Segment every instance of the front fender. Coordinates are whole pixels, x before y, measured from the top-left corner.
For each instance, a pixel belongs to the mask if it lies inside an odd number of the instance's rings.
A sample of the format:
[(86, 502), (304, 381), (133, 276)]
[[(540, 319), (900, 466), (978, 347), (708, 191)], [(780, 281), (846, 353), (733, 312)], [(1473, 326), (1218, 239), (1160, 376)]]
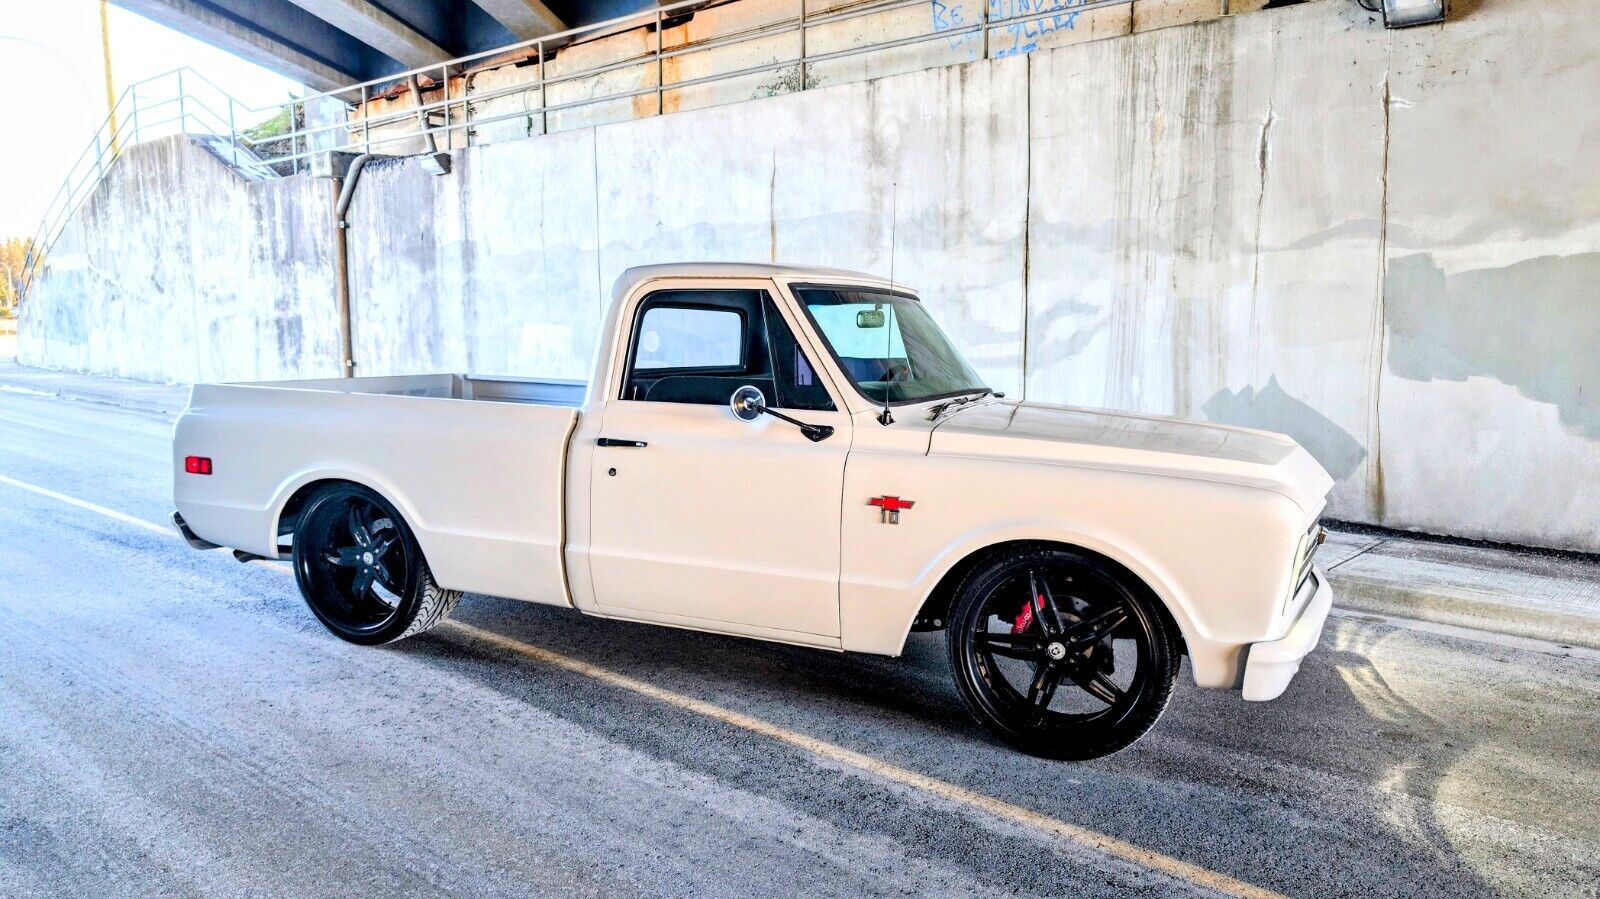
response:
[(893, 655), (901, 653), (914, 618), (944, 577), (976, 552), (1014, 541), (1051, 541), (1097, 553), (1123, 566), (1148, 587), (1169, 612), (1186, 642), (1196, 683), (1204, 687), (1233, 687), (1240, 681), (1240, 652), (1248, 644), (1280, 637), (1296, 541), (1304, 530), (1305, 511), (1274, 491), (1181, 477), (1002, 460), (861, 454), (847, 470), (845, 497), (893, 494), (917, 503), (889, 527), (875, 509), (846, 500), (842, 524), (841, 583), (841, 635), (845, 649)]
[(846, 578), (841, 590), (842, 616), (846, 624), (847, 650), (900, 655), (913, 623), (924, 602), (958, 565), (978, 554), (1000, 545), (1021, 542), (1045, 542), (1080, 548), (1103, 556), (1126, 568), (1155, 594), (1177, 623), (1186, 641), (1204, 638), (1190, 612), (1186, 599), (1155, 560), (1146, 557), (1128, 544), (1098, 534), (1043, 520), (994, 521), (980, 528), (959, 534), (946, 543), (906, 585), (893, 585)]

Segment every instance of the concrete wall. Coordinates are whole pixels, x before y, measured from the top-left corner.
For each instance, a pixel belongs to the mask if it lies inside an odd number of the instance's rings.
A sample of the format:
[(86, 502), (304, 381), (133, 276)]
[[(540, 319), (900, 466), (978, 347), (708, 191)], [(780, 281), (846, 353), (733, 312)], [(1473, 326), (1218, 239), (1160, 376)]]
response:
[(18, 353), (20, 363), (151, 380), (184, 381), (338, 375), (338, 343), (331, 246), (327, 224), (331, 203), (329, 183), (299, 178), (246, 182), (198, 145), (179, 137), (131, 147), (68, 225), (50, 253), (45, 273), (30, 291), (21, 310)]
[[(370, 167), (356, 199), (351, 236), (357, 355), (361, 374), (448, 369), (584, 377), (608, 285), (629, 264), (700, 258), (813, 262), (882, 272), (919, 288), (977, 366), (998, 388), (1034, 399), (1192, 416), (1283, 430), (1303, 442), (1339, 480), (1330, 514), (1342, 518), (1522, 543), (1600, 551), (1600, 175), (1599, 28), (1584, 0), (1460, 0), (1448, 25), (1388, 33), (1351, 3), (1328, 1), (1290, 8), (460, 151), (455, 175), (434, 179), (407, 161)], [(297, 179), (246, 186), (196, 152), (176, 146), (129, 161), (71, 227), (77, 250), (58, 256), (24, 311), (23, 361), (154, 378), (244, 378), (333, 373), (336, 367), (324, 187)]]

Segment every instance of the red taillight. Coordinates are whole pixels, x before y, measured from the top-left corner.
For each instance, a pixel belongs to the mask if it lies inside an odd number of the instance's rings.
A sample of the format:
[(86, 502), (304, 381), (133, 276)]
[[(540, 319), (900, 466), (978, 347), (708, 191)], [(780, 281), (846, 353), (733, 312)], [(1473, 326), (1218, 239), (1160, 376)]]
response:
[(185, 471), (190, 474), (209, 475), (213, 473), (212, 461), (209, 457), (191, 456), (187, 456), (185, 460)]

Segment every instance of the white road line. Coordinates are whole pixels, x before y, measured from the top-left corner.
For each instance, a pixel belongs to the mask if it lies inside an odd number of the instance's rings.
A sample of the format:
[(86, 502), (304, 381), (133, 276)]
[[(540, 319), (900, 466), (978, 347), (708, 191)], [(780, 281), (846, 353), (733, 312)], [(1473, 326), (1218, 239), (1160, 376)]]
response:
[[(1278, 894), (1233, 877), (943, 781), (709, 702), (679, 693), (581, 660), (467, 624), (447, 621), (443, 626), (485, 644), (529, 658), (785, 744), (831, 762), (925, 793), (943, 800), (1158, 873), (1224, 895), (1254, 899), (1284, 899)], [(150, 532), (177, 538), (177, 530), (0, 474), (0, 483), (37, 494)], [(265, 561), (264, 566), (290, 574), (289, 566)]]
[[(182, 539), (175, 526), (157, 524), (128, 514), (0, 474), (0, 484), (10, 486), (127, 524), (161, 536)], [(291, 574), (293, 569), (282, 563), (269, 560), (257, 560), (254, 564)], [(221, 547), (209, 551), (223, 554), (233, 559), (231, 551)]]

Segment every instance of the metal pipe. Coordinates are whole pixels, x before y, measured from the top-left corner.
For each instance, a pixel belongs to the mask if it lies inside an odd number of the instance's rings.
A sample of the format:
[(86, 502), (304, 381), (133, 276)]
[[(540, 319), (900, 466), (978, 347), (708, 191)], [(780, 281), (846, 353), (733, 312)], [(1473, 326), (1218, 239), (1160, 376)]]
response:
[(361, 154), (353, 160), (344, 178), (332, 179), (333, 203), (334, 248), (336, 276), (336, 302), (339, 321), (341, 356), (341, 377), (353, 378), (356, 364), (353, 357), (353, 335), (348, 263), (347, 219), (346, 215), (361, 173), (373, 154)]
[(428, 111), (424, 103), (417, 74), (413, 73), (408, 78), (410, 91), (418, 110), (417, 114), (419, 125), (427, 142), (428, 154), (436, 154), (439, 149), (429, 121)]

